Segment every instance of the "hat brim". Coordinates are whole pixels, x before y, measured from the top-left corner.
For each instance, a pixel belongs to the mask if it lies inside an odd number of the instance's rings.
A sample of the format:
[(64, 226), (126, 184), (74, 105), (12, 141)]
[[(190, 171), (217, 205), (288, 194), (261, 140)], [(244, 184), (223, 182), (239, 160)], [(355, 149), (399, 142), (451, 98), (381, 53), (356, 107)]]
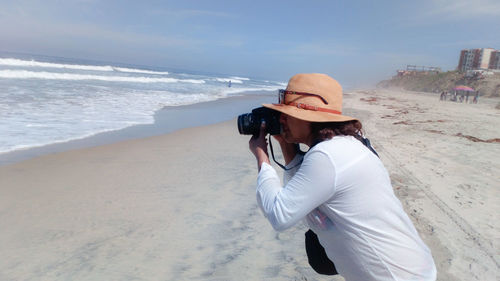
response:
[(326, 112), (303, 109), (299, 108), (295, 106), (280, 104), (262, 104), (264, 107), (284, 113), (298, 119), (311, 122), (343, 122), (348, 121), (357, 120), (359, 119), (353, 117), (337, 114)]

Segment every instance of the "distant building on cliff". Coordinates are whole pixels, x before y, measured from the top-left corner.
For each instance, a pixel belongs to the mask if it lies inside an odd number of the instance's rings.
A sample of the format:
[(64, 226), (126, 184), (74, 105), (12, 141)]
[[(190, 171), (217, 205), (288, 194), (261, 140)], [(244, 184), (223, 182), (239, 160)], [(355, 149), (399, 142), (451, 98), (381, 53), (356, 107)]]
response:
[(490, 65), (490, 69), (500, 69), (500, 51), (498, 50), (497, 50), (491, 53), (491, 55), (489, 65)]
[(397, 76), (400, 77), (410, 75), (425, 74), (423, 75), (432, 74), (437, 74), (441, 72), (441, 67), (423, 66), (411, 65), (407, 65), (406, 70), (397, 70)]
[(499, 58), (500, 60), (500, 51), (496, 50), (492, 48), (481, 48), (479, 49), (466, 49), (461, 51), (460, 56), (458, 67), (458, 70), (462, 72), (466, 72), (470, 70), (481, 70), (496, 69), (500, 69)]

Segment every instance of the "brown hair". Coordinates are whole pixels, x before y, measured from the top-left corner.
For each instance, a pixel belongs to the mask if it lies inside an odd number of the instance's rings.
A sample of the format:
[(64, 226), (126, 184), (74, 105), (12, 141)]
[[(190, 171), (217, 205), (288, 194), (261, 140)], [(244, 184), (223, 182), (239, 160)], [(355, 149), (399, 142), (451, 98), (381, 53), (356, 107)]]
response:
[(360, 121), (356, 120), (350, 120), (352, 121), (338, 122), (311, 122), (311, 130), (317, 143), (327, 140), (339, 135), (353, 136), (358, 139), (361, 139), (362, 130), (362, 125)]

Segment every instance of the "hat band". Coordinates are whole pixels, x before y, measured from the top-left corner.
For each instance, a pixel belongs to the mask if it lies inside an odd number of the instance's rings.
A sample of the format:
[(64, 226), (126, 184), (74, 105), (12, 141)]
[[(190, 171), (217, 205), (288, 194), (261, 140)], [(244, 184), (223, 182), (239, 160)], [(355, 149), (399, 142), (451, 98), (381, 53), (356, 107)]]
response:
[(310, 105), (302, 103), (290, 102), (291, 103), (281, 104), (274, 104), (277, 105), (287, 105), (296, 106), (297, 108), (309, 110), (316, 111), (331, 113), (340, 115), (343, 114), (339, 111), (331, 109), (315, 106)]

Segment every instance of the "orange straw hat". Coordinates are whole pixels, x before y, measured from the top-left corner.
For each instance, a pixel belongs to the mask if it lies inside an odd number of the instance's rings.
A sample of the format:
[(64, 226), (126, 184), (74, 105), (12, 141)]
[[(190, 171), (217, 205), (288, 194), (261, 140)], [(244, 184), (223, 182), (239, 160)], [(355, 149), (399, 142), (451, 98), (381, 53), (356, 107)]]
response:
[(342, 115), (342, 87), (337, 81), (325, 74), (311, 73), (313, 74), (298, 74), (293, 76), (289, 81), (286, 90), (280, 90), (280, 95), (279, 104), (263, 104), (263, 106), (286, 114), (299, 119), (311, 122), (341, 122), (354, 120), (358, 119), (348, 116)]

